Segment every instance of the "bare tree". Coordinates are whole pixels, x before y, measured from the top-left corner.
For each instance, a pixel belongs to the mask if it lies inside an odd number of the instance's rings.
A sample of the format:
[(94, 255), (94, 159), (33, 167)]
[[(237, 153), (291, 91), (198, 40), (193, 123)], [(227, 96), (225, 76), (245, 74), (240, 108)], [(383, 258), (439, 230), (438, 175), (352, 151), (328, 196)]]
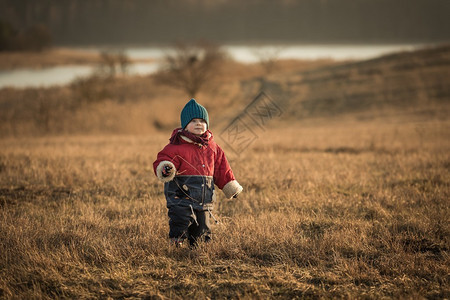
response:
[(129, 63), (130, 65), (130, 60), (124, 51), (121, 50), (116, 52), (112, 51), (103, 51), (99, 54), (101, 59), (97, 68), (96, 73), (97, 76), (115, 78), (119, 73), (122, 75), (126, 75), (128, 71)]
[(253, 53), (258, 59), (260, 64), (265, 72), (266, 76), (274, 72), (276, 68), (276, 64), (279, 59), (280, 55), (284, 48), (280, 47), (267, 47), (265, 48), (260, 48), (253, 51)]
[(207, 42), (197, 42), (192, 44), (180, 43), (176, 44), (173, 52), (166, 55), (161, 69), (154, 75), (157, 82), (181, 89), (187, 93), (190, 97), (194, 97), (206, 84), (211, 83), (214, 78), (218, 73), (221, 64), (226, 56), (225, 52), (218, 46)]

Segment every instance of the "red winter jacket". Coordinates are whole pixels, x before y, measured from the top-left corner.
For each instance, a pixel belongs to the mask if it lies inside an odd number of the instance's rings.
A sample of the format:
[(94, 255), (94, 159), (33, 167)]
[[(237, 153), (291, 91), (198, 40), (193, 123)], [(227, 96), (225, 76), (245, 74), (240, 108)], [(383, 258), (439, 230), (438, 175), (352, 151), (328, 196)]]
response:
[[(165, 183), (164, 190), (167, 202), (167, 206), (178, 205), (186, 206), (193, 205), (198, 209), (203, 209), (204, 206), (210, 206), (215, 199), (214, 188), (214, 184), (223, 191), (227, 198), (231, 198), (241, 192), (242, 188), (235, 179), (233, 172), (228, 162), (222, 149), (215, 142), (211, 132), (208, 129), (207, 134), (209, 138), (208, 145), (205, 146), (194, 142), (190, 139), (181, 135), (180, 144), (174, 144), (170, 143), (159, 152), (156, 160), (153, 164), (155, 174), (159, 179)], [(162, 176), (162, 171), (165, 165), (172, 166), (172, 173), (167, 177)], [(172, 137), (177, 134), (180, 129), (179, 127), (172, 132)]]

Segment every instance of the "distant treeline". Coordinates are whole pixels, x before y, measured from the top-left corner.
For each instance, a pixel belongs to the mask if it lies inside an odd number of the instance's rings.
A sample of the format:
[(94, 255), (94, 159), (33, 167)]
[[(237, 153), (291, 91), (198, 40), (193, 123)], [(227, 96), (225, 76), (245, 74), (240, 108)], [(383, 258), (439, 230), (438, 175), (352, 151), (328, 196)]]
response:
[(448, 15), (450, 8), (450, 1), (444, 0), (245, 0), (210, 1), (206, 0), (99, 0), (82, 1), (78, 0), (47, 0), (43, 1), (27, 0), (0, 0), (0, 19), (22, 30), (38, 23), (45, 24), (51, 31), (55, 44), (107, 44), (130, 43), (170, 43), (176, 40), (204, 39), (220, 42), (276, 41), (285, 42), (426, 42), (447, 41), (450, 36), (450, 19)]
[(41, 24), (35, 24), (24, 30), (18, 30), (9, 23), (0, 20), (0, 51), (40, 51), (50, 46), (52, 39), (51, 34), (49, 30), (45, 25)]

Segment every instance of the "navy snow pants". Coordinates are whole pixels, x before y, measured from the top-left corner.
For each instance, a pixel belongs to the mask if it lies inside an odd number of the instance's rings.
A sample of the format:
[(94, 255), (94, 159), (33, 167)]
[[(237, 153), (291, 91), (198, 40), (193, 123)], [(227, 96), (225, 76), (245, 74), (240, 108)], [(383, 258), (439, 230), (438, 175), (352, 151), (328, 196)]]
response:
[(169, 223), (170, 229), (169, 234), (169, 238), (176, 238), (181, 240), (188, 239), (191, 246), (195, 246), (197, 242), (203, 239), (203, 241), (207, 242), (211, 239), (210, 220), (210, 212), (207, 210), (196, 210), (189, 206), (172, 206), (168, 208)]

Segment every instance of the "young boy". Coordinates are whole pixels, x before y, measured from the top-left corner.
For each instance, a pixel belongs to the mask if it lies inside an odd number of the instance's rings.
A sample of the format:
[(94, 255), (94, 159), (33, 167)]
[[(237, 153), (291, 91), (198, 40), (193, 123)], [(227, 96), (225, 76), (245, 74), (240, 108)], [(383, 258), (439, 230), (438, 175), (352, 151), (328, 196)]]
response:
[(232, 171), (223, 151), (214, 141), (212, 133), (209, 129), (209, 119), (207, 111), (203, 106), (197, 103), (195, 99), (191, 99), (185, 106), (181, 113), (181, 127), (174, 130), (170, 139), (170, 143), (159, 152), (153, 165), (155, 174), (164, 184), (164, 192), (167, 203), (170, 230), (169, 237), (175, 245), (180, 246), (186, 238), (192, 247), (203, 237), (203, 241), (209, 241), (211, 237), (210, 222), (211, 212), (215, 198), (214, 184), (223, 191), (227, 198), (235, 198), (244, 188), (236, 181)]

